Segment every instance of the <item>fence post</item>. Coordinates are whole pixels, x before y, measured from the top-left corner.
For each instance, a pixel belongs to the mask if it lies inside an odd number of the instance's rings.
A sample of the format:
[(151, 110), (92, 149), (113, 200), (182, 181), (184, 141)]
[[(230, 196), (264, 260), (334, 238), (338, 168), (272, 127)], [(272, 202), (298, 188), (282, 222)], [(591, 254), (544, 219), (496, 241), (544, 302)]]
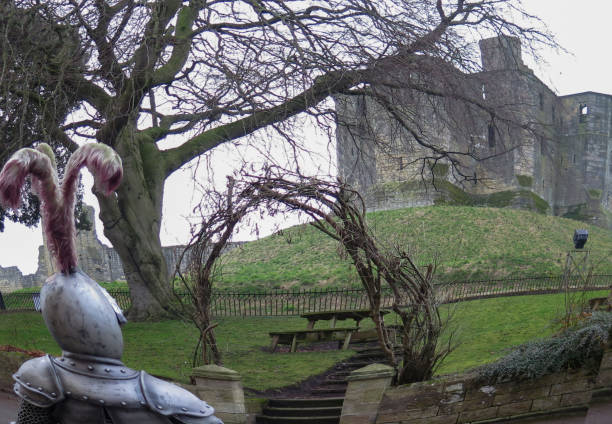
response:
[(3, 298), (2, 293), (0, 290), (0, 310), (6, 310), (6, 308)]

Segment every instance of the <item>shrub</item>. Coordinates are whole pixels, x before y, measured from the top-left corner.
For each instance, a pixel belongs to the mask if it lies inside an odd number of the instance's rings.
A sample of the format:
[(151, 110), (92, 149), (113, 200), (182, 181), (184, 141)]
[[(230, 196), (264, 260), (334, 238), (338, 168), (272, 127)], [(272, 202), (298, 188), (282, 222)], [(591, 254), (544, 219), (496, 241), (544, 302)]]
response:
[(594, 312), (590, 318), (552, 338), (532, 341), (515, 348), (508, 355), (497, 361), (483, 366), (477, 370), (480, 376), (487, 381), (496, 382), (510, 380), (531, 379), (536, 378), (565, 369), (586, 366), (595, 369), (601, 358), (604, 346), (608, 343), (612, 321), (612, 313), (606, 312)]

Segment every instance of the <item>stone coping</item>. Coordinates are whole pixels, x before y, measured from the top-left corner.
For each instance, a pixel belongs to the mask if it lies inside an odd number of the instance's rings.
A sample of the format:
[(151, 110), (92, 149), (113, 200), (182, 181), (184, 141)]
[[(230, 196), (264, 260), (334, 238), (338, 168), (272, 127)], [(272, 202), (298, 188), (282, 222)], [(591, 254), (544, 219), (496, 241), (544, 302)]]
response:
[(213, 365), (206, 365), (194, 368), (193, 367), (192, 374), (193, 377), (207, 378), (211, 379), (231, 381), (240, 381), (241, 377), (239, 373), (233, 370), (220, 366), (212, 364)]
[(393, 377), (395, 374), (395, 370), (390, 366), (384, 364), (380, 364), (372, 364), (354, 371), (347, 377), (346, 381), (354, 381), (375, 379)]

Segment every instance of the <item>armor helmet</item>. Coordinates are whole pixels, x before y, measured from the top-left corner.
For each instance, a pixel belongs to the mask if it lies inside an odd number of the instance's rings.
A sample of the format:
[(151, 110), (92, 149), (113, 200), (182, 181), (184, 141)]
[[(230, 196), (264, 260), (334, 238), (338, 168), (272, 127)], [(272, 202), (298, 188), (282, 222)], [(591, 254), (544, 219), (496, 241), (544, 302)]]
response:
[(44, 320), (49, 330), (61, 348), (65, 351), (80, 354), (111, 358), (120, 359), (123, 351), (123, 341), (120, 326), (125, 320), (119, 309), (109, 299), (110, 297), (106, 291), (79, 269), (70, 274), (58, 273), (50, 277), (46, 282), (41, 291), (41, 307)]

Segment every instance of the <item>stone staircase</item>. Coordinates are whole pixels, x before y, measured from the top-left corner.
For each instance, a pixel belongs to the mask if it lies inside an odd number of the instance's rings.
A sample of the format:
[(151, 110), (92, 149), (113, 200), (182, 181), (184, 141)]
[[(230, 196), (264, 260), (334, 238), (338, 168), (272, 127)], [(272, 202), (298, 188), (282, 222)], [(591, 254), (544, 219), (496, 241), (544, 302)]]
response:
[(256, 424), (297, 424), (304, 423), (313, 424), (317, 423), (322, 424), (339, 424), (341, 412), (344, 398), (322, 398), (300, 399), (270, 399), (260, 415), (256, 417)]
[(351, 346), (357, 353), (351, 357), (337, 364), (319, 385), (311, 389), (310, 393), (304, 393), (305, 398), (295, 399), (269, 399), (261, 414), (256, 417), (256, 424), (339, 424), (343, 402), (347, 386), (346, 378), (352, 371), (374, 363), (386, 363), (386, 359), (382, 351), (376, 343), (359, 343)]

